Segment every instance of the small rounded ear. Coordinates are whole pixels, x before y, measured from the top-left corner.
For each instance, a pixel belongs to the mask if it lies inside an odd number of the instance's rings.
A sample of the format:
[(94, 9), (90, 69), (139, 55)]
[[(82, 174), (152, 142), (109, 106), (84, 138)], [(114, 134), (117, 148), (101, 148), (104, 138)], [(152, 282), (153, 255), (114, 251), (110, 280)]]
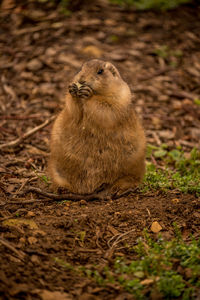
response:
[(114, 78), (115, 76), (120, 77), (119, 71), (117, 69), (114, 65), (109, 62), (106, 62), (105, 67), (106, 68), (109, 70), (111, 70), (109, 71), (113, 74)]

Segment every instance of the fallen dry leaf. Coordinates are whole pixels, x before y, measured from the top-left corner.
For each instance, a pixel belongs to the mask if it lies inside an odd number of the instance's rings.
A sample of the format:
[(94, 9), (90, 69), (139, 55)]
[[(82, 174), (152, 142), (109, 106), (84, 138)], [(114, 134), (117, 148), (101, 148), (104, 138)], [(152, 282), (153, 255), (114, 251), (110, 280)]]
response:
[(40, 296), (42, 300), (72, 300), (72, 298), (69, 294), (65, 293), (62, 293), (58, 291), (52, 292), (47, 290), (43, 290), (39, 293), (39, 297)]
[(35, 58), (35, 59), (30, 60), (27, 64), (27, 69), (31, 71), (37, 71), (41, 69), (43, 65), (41, 61), (40, 60)]
[(200, 218), (200, 213), (198, 212), (194, 212), (193, 214), (196, 218)]
[(115, 61), (122, 61), (126, 60), (127, 57), (125, 57), (127, 56), (123, 54), (125, 53), (110, 53), (110, 58)]
[(114, 226), (109, 225), (108, 224), (107, 229), (114, 235), (120, 234), (118, 233), (120, 232), (113, 227)]
[(45, 236), (46, 234), (47, 233), (41, 230), (36, 230), (32, 233), (36, 236), (38, 235), (39, 236)]
[(160, 137), (168, 140), (169, 139), (173, 139), (175, 134), (171, 131), (169, 130), (161, 130), (163, 131), (159, 131), (158, 134)]
[(17, 99), (16, 93), (15, 93), (14, 89), (10, 86), (4, 83), (3, 86), (4, 91), (9, 95), (10, 95), (11, 99)]
[(174, 198), (170, 201), (174, 204), (179, 203), (179, 199), (178, 198)]
[(161, 123), (162, 123), (160, 118), (156, 117), (152, 117), (152, 122), (156, 129), (159, 129), (161, 127)]
[(67, 64), (75, 68), (80, 68), (80, 62), (76, 59), (75, 59), (73, 55), (66, 54), (61, 52), (58, 56), (57, 59), (58, 62), (60, 63)]
[(35, 216), (35, 213), (32, 211), (28, 211), (27, 213), (27, 217), (31, 217)]
[(5, 226), (11, 226), (15, 227), (25, 225), (29, 227), (31, 229), (38, 229), (38, 227), (36, 223), (32, 220), (28, 219), (9, 219), (4, 221), (1, 223)]
[(3, 0), (1, 4), (1, 8), (3, 12), (3, 10), (8, 10), (12, 9), (15, 5), (15, 1), (13, 0)]
[(97, 47), (93, 45), (89, 45), (82, 49), (82, 53), (83, 53), (89, 56), (90, 57), (100, 58), (102, 56), (103, 52), (102, 50)]
[(140, 282), (142, 285), (148, 285), (153, 283), (155, 281), (152, 279), (145, 279)]
[(154, 221), (151, 226), (151, 231), (155, 233), (157, 233), (161, 231), (162, 229), (161, 225), (156, 221)]
[(28, 241), (30, 245), (35, 244), (37, 241), (38, 240), (34, 237), (28, 237)]
[(31, 258), (31, 260), (33, 263), (40, 264), (40, 261), (38, 256), (36, 255), (32, 255)]

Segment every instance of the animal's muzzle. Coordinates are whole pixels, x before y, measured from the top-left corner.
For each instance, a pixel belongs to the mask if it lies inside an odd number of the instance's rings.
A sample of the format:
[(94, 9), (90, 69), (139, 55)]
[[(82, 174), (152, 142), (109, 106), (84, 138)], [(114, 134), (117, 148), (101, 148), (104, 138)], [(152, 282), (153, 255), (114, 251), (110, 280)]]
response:
[(76, 98), (85, 99), (89, 98), (93, 95), (93, 91), (91, 87), (84, 83), (83, 84), (78, 82), (79, 83), (73, 83), (70, 85), (69, 86), (69, 91), (72, 96), (72, 97)]

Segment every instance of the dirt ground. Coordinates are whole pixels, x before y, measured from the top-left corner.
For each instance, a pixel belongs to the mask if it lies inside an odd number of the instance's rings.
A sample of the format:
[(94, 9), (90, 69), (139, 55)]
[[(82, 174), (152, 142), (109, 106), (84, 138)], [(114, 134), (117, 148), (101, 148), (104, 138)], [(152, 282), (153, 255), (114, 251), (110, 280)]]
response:
[[(200, 107), (195, 102), (200, 96), (200, 6), (185, 6), (169, 12), (144, 12), (126, 11), (102, 1), (72, 12), (69, 16), (62, 14), (51, 4), (35, 4), (28, 1), (2, 1), (0, 19), (0, 190), (0, 299), (28, 299), (57, 300), (78, 299), (82, 300), (103, 299), (134, 299), (131, 295), (113, 285), (103, 288), (88, 278), (84, 278), (58, 262), (63, 261), (75, 266), (81, 265), (87, 267), (95, 264), (101, 269), (108, 262), (111, 266), (116, 256), (123, 256), (132, 260), (133, 256), (129, 246), (134, 246), (146, 227), (149, 231), (153, 221), (158, 221), (162, 228), (163, 237), (169, 239), (173, 237), (173, 222), (177, 223), (186, 241), (191, 233), (197, 238), (199, 237), (199, 198), (191, 194), (181, 194), (173, 190), (166, 194), (151, 191), (147, 193), (136, 192), (116, 200), (98, 201), (52, 201), (35, 193), (21, 194), (27, 187), (34, 186), (50, 191), (44, 176), (48, 159), (51, 119), (63, 106), (65, 93), (69, 80), (77, 71), (85, 60), (95, 57), (111, 61), (120, 69), (122, 76), (130, 85), (136, 110), (142, 116), (148, 143), (158, 146), (165, 142), (172, 149), (180, 145), (188, 154), (194, 146), (200, 148)], [(27, 138), (23, 134), (34, 128), (39, 129)], [(4, 146), (15, 139), (15, 145)], [(19, 203), (27, 200), (35, 200), (30, 203)], [(42, 129), (36, 127), (46, 122)], [(153, 238), (158, 235), (151, 233)]]

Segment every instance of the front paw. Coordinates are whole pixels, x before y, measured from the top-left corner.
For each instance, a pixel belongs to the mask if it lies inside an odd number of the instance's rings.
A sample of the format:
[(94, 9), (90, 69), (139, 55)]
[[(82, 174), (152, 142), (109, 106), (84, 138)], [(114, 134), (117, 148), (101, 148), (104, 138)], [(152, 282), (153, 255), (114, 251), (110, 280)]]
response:
[(62, 187), (57, 187), (57, 193), (60, 194), (66, 194), (71, 192), (66, 188)]

